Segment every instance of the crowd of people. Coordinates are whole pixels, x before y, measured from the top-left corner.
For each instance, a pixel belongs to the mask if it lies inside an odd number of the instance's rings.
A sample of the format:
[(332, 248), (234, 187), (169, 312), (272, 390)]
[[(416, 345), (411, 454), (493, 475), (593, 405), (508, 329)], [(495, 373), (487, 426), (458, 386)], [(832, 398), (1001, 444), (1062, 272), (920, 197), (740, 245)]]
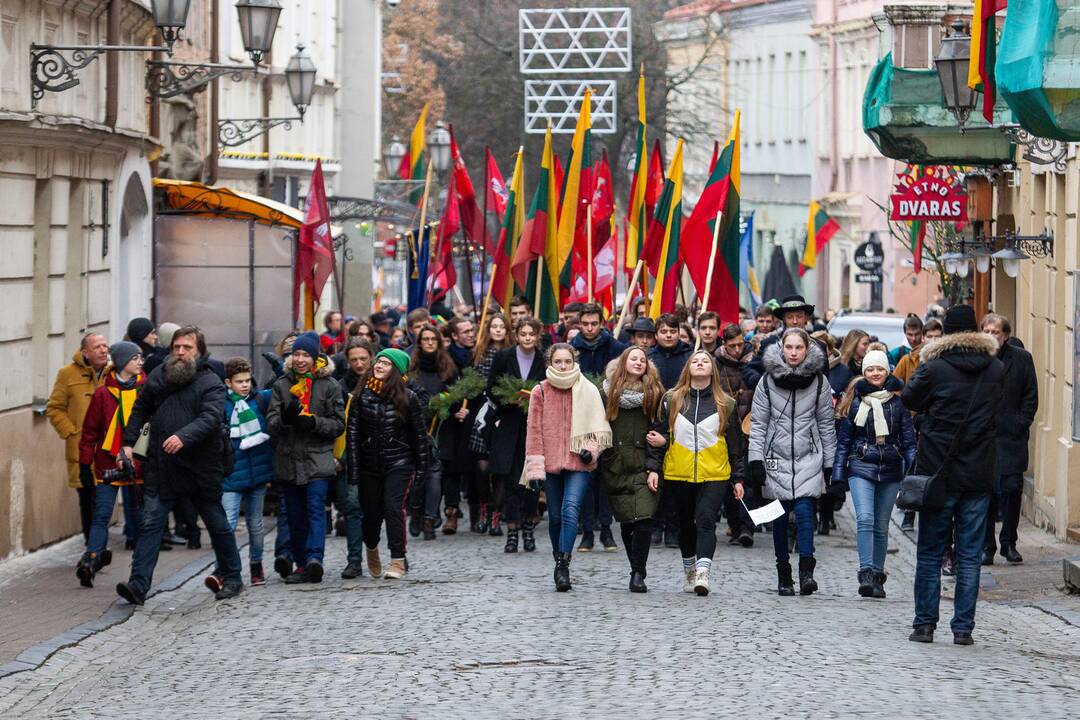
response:
[[(641, 300), (618, 328), (597, 304), (568, 303), (555, 327), (540, 323), (523, 297), (476, 320), (468, 308), (357, 319), (329, 312), (323, 333), (293, 331), (261, 358), (269, 365), (257, 372), (248, 358), (213, 359), (199, 328), (136, 318), (120, 342), (90, 332), (57, 378), (46, 414), (67, 444), (68, 482), (77, 491), (86, 546), (75, 575), (87, 587), (111, 560), (107, 534), (117, 496), (123, 495), (125, 546), (134, 550), (129, 580), (116, 585), (118, 594), (135, 605), (145, 602), (159, 553), (179, 544), (201, 546), (201, 519), (215, 552), (215, 568), (204, 581), (220, 600), (244, 590), (235, 531), (242, 513), (247, 529), (251, 586), (264, 584), (264, 503), (271, 496), (277, 505), (273, 570), (288, 584), (321, 583), (325, 572), (326, 536), (335, 531), (347, 539), (342, 577), (403, 578), (409, 571), (410, 538), (428, 542), (465, 531), (497, 539), (505, 555), (538, 550), (535, 530), (546, 515), (556, 591), (572, 589), (571, 560), (575, 552), (618, 551), (614, 522), (629, 563), (629, 591), (644, 593), (651, 547), (678, 548), (688, 594), (708, 595), (720, 521), (731, 546), (752, 547), (760, 529), (772, 533), (779, 596), (817, 592), (815, 535), (828, 535), (850, 491), (859, 557), (853, 584), (862, 597), (885, 598), (889, 522), (905, 475), (933, 476), (932, 491), (919, 513), (913, 641), (933, 641), (943, 574), (956, 574), (954, 641), (970, 645), (981, 566), (1000, 554), (1009, 562), (1022, 562), (1015, 545), (1028, 433), (1039, 402), (1034, 365), (1004, 317), (957, 305), (929, 321), (910, 314), (904, 324), (907, 346), (889, 348), (859, 329), (834, 339), (803, 297), (791, 296), (724, 324), (714, 312), (692, 314), (682, 307), (651, 320)], [(782, 511), (759, 527), (750, 512), (777, 501)], [(913, 512), (903, 518), (903, 530), (915, 531)], [(389, 558), (379, 555), (384, 531)]]

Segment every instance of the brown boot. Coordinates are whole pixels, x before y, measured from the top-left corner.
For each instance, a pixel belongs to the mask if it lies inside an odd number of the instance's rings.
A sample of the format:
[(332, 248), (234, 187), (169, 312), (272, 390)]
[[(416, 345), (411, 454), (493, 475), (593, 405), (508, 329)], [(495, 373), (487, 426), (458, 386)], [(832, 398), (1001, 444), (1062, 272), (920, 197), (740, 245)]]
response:
[(428, 541), (436, 539), (435, 524), (436, 519), (431, 517), (424, 517), (422, 528), (423, 539)]
[(380, 557), (378, 548), (374, 548), (372, 549), (366, 549), (366, 559), (369, 572), (372, 578), (376, 578), (381, 576), (383, 572), (383, 568)]
[(405, 576), (407, 572), (406, 562), (405, 562), (404, 558), (393, 558), (387, 568), (385, 576), (386, 579), (399, 579)]
[(456, 534), (458, 525), (458, 519), (460, 516), (460, 512), (459, 508), (452, 506), (446, 508), (445, 512), (446, 516), (446, 520), (442, 528), (442, 533), (448, 535)]

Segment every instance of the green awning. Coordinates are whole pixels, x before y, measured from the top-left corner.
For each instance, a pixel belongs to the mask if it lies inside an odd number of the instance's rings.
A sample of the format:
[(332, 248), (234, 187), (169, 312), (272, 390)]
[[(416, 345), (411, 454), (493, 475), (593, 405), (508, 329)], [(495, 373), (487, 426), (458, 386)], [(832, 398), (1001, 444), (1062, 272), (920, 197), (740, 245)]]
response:
[[(862, 112), (863, 129), (884, 156), (914, 164), (996, 165), (1013, 162), (1015, 148), (1007, 136), (987, 123), (976, 111), (972, 113), (962, 134), (952, 113), (944, 106), (940, 83), (936, 70), (913, 70), (893, 67), (891, 53), (880, 60), (871, 72), (864, 96)], [(995, 125), (1013, 122), (1012, 113), (1002, 103), (995, 112)]]
[(1012, 109), (1023, 128), (1040, 137), (1068, 141), (1080, 141), (1080, 6), (1070, 2), (1042, 0), (1010, 0), (1005, 23), (998, 48), (995, 69), (1000, 97)]

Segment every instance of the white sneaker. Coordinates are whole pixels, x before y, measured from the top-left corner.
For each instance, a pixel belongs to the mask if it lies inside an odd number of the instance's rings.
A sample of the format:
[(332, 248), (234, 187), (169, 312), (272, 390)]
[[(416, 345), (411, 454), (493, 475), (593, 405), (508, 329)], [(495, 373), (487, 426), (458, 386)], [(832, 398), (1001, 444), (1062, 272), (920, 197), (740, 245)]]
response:
[(695, 587), (696, 571), (693, 567), (685, 571), (685, 579), (683, 587), (683, 593), (691, 593), (695, 592)]
[(709, 581), (709, 570), (702, 568), (696, 570), (695, 577), (693, 584), (693, 591), (700, 596), (707, 596), (710, 590)]

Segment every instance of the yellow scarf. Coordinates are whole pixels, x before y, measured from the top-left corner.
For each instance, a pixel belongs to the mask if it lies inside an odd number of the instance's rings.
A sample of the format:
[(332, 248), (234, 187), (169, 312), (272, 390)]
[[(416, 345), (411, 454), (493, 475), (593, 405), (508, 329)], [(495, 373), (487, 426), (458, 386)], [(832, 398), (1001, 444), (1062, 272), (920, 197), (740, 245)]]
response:
[(123, 429), (127, 426), (139, 388), (122, 389), (117, 387), (108, 387), (109, 391), (117, 401), (117, 408), (111, 420), (101, 447), (111, 455), (117, 455), (121, 448)]

